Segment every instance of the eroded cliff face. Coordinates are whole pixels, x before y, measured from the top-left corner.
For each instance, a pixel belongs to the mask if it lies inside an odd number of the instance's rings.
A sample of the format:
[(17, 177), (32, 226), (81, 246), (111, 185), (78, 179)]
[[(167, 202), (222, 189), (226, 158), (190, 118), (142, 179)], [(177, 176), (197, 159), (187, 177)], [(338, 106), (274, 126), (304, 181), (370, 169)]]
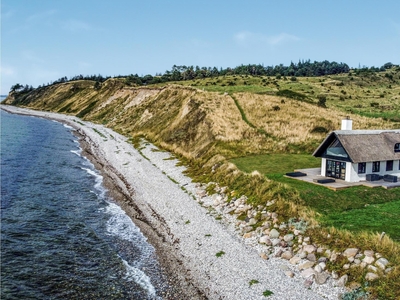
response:
[[(346, 117), (344, 113), (336, 110), (321, 108), (311, 104), (276, 96), (247, 93), (238, 93), (231, 95), (226, 93), (208, 92), (195, 88), (169, 84), (164, 86), (135, 87), (127, 86), (123, 80), (114, 78), (96, 86), (94, 81), (83, 80), (57, 84), (36, 89), (26, 93), (13, 93), (5, 100), (5, 104), (18, 105), (40, 110), (45, 110), (74, 115), (84, 119), (103, 124), (129, 137), (143, 136), (167, 149), (191, 158), (209, 157), (218, 154), (227, 157), (270, 152), (312, 152), (329, 131), (340, 128), (340, 119)], [(373, 128), (390, 128), (380, 119), (370, 119), (352, 115), (355, 124), (360, 124), (362, 129)]]
[(142, 135), (189, 158), (195, 158), (207, 154), (219, 142), (239, 142), (250, 132), (257, 133), (244, 122), (231, 97), (215, 93), (209, 93), (193, 88), (171, 85), (158, 88), (150, 87), (129, 87), (117, 79), (109, 79), (96, 90), (92, 81), (78, 81), (54, 85), (37, 89), (26, 94), (12, 94), (5, 100), (4, 104), (23, 106), (40, 110), (45, 110), (74, 115), (95, 122), (102, 123), (130, 137)]

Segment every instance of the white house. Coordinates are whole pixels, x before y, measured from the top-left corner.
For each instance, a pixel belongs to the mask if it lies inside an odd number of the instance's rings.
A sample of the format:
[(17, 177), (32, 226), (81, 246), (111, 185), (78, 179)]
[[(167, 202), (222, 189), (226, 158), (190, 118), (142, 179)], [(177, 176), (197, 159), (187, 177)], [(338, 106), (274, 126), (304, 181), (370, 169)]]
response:
[(349, 182), (370, 181), (377, 180), (383, 178), (389, 181), (396, 180), (400, 175), (400, 129), (390, 130), (352, 130), (352, 120), (347, 119), (342, 121), (342, 129), (330, 133), (315, 151), (312, 155), (322, 158), (321, 167), (321, 176), (330, 177), (344, 180)]

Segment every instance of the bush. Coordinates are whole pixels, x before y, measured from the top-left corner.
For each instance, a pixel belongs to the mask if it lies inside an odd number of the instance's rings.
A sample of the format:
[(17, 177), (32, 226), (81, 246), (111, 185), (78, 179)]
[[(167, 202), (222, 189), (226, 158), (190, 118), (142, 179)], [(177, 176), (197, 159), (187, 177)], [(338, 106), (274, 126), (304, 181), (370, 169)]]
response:
[(319, 95), (318, 98), (318, 105), (321, 107), (326, 107), (326, 105), (327, 97), (324, 95)]

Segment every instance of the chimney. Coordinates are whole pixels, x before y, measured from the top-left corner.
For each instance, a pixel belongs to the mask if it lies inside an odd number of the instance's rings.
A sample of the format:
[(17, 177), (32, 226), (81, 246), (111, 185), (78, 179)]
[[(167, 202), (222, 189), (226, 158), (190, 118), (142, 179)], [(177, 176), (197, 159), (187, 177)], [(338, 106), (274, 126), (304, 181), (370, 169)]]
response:
[(352, 121), (347, 115), (346, 119), (343, 119), (341, 125), (341, 130), (352, 130)]

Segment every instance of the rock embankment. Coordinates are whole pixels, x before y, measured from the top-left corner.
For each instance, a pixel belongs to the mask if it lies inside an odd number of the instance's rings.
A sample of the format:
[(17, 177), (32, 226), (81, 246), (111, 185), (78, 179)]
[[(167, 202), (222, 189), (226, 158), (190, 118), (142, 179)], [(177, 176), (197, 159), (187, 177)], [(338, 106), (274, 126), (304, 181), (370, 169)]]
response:
[[(217, 183), (212, 182), (207, 184), (198, 184), (197, 196), (202, 204), (213, 209), (225, 221), (234, 225), (238, 233), (244, 240), (246, 244), (250, 245), (257, 250), (262, 258), (279, 257), (287, 261), (296, 268), (285, 269), (285, 274), (289, 277), (297, 276), (304, 279), (304, 285), (309, 286), (314, 283), (320, 285), (325, 284), (329, 278), (333, 278), (335, 286), (344, 287), (349, 279), (345, 271), (354, 268), (366, 269), (365, 280), (373, 281), (390, 272), (392, 268), (388, 260), (372, 250), (362, 250), (358, 248), (347, 248), (342, 253), (312, 242), (312, 237), (305, 235), (307, 224), (304, 220), (290, 219), (286, 222), (280, 222), (277, 213), (268, 209), (275, 201), (268, 202), (265, 207), (260, 206), (255, 208), (247, 204), (247, 196), (229, 199), (225, 192), (227, 187), (219, 187)], [(329, 270), (328, 264), (336, 264), (341, 270)], [(211, 185), (215, 193), (207, 198), (207, 191)], [(339, 277), (339, 273), (344, 274)]]

